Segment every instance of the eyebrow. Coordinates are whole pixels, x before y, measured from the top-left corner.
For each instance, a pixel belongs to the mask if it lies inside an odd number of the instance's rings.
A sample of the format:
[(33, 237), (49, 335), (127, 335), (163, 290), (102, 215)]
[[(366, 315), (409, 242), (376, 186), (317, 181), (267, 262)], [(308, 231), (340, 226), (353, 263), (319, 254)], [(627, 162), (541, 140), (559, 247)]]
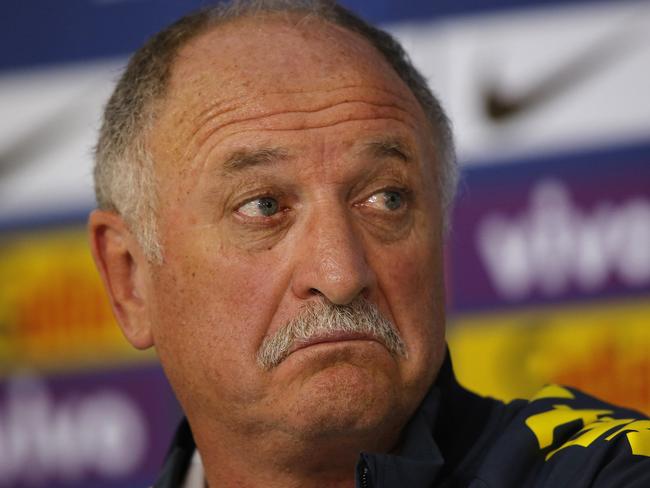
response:
[(286, 149), (280, 148), (260, 148), (258, 149), (240, 149), (233, 152), (227, 156), (223, 165), (224, 172), (229, 173), (238, 172), (248, 168), (263, 165), (267, 165), (288, 159), (289, 153)]
[(380, 159), (395, 158), (401, 160), (406, 163), (410, 163), (413, 159), (412, 152), (408, 144), (405, 143), (402, 139), (394, 137), (376, 140), (365, 144), (361, 152), (369, 155), (374, 158)]

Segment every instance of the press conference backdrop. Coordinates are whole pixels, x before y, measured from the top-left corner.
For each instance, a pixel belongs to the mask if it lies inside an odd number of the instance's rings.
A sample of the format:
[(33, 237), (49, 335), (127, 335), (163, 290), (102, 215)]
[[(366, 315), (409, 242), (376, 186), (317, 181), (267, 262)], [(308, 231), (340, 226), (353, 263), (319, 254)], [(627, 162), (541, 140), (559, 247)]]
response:
[[(381, 23), (400, 38), (447, 108), (454, 123), (463, 175), (447, 255), (449, 342), (457, 374), (468, 387), (506, 400), (530, 395), (544, 383), (557, 381), (650, 413), (650, 6), (649, 2), (506, 0), (349, 1), (343, 3), (372, 21)], [(119, 333), (88, 253), (83, 220), (92, 207), (91, 154), (101, 109), (130, 52), (148, 36), (180, 14), (206, 2), (197, 0), (12, 0), (0, 5), (0, 438), (0, 487), (142, 487), (152, 482), (180, 413), (153, 353), (134, 352)]]

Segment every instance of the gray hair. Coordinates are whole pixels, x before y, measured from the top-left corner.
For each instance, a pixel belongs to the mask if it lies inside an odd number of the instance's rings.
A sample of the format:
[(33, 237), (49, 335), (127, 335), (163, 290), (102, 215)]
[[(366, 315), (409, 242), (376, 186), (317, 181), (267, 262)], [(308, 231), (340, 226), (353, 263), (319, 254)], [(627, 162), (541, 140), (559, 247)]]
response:
[(453, 138), (450, 123), (441, 105), (428, 86), (426, 81), (413, 65), (401, 45), (388, 33), (369, 24), (348, 10), (330, 0), (235, 0), (226, 4), (219, 4), (187, 15), (150, 38), (131, 58), (106, 106), (95, 152), (94, 180), (97, 203), (100, 209), (117, 212), (123, 217), (149, 259), (154, 262), (162, 262), (162, 250), (157, 233), (157, 216), (158, 198), (154, 163), (146, 147), (146, 137), (155, 118), (157, 106), (163, 101), (176, 55), (186, 43), (215, 26), (237, 19), (268, 13), (300, 13), (316, 17), (360, 35), (379, 51), (409, 88), (423, 109), (432, 127), (440, 164), (437, 170), (438, 186), (446, 229), (458, 179)]
[(367, 335), (381, 342), (391, 354), (397, 357), (408, 357), (406, 346), (397, 329), (393, 323), (382, 315), (377, 306), (362, 297), (358, 297), (348, 305), (337, 305), (325, 300), (307, 302), (301, 309), (298, 315), (293, 318), (272, 335), (266, 337), (257, 353), (257, 362), (262, 369), (270, 370), (276, 367), (296, 349), (315, 340), (324, 340), (336, 333)]

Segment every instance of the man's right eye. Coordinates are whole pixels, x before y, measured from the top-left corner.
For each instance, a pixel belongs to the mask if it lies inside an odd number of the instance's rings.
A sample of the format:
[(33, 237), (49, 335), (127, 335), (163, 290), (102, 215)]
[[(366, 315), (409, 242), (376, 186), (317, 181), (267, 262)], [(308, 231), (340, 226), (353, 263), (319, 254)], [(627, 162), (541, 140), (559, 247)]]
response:
[(279, 203), (275, 198), (269, 197), (260, 197), (249, 201), (238, 208), (237, 212), (247, 217), (270, 217), (276, 214), (279, 210)]

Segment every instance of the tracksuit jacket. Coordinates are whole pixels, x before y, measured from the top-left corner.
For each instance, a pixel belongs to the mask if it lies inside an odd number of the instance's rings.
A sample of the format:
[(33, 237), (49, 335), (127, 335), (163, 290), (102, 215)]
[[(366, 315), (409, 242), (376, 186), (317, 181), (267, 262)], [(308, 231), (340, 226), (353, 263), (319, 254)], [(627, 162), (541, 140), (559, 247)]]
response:
[[(401, 440), (393, 454), (361, 452), (356, 469), (356, 488), (418, 488), (422, 487), (517, 488), (584, 488), (650, 488), (650, 421), (638, 412), (610, 405), (573, 389), (552, 385), (546, 387), (530, 400), (517, 400), (507, 403), (479, 396), (466, 390), (456, 382), (448, 356), (436, 381), (403, 431)], [(195, 448), (189, 427), (185, 419), (178, 429), (155, 488), (182, 488)]]

